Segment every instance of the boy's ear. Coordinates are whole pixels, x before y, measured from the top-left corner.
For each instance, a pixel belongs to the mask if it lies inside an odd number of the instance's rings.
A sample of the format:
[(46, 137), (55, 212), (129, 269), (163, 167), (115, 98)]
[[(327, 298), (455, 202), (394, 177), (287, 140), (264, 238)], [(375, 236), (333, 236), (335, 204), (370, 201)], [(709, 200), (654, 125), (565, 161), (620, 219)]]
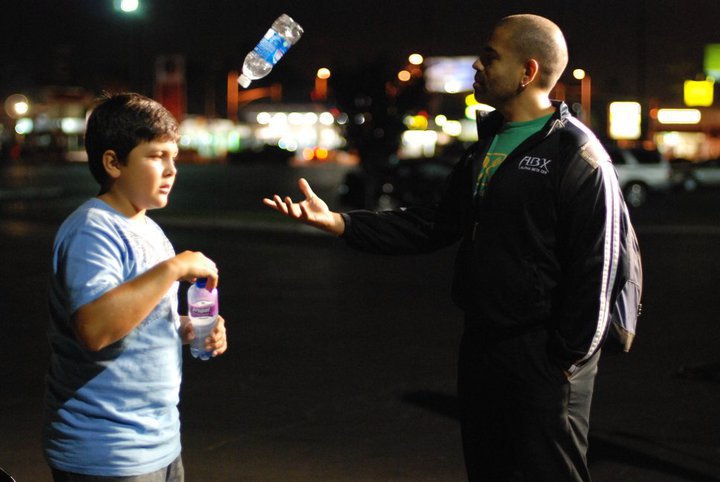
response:
[(103, 153), (102, 160), (103, 166), (106, 172), (111, 179), (116, 179), (120, 176), (121, 172), (120, 167), (121, 163), (115, 151), (111, 150), (108, 150)]

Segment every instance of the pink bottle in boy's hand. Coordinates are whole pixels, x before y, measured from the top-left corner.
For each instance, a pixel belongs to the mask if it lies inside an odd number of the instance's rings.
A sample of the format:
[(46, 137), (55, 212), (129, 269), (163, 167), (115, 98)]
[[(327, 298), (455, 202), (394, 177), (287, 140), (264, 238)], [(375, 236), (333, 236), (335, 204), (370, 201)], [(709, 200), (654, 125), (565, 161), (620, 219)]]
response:
[(209, 292), (206, 288), (207, 278), (198, 278), (195, 283), (190, 286), (187, 293), (188, 301), (188, 313), (195, 335), (190, 345), (190, 351), (193, 357), (203, 360), (207, 360), (212, 357), (212, 352), (205, 351), (205, 340), (211, 333), (216, 324), (218, 313), (218, 297), (217, 288)]

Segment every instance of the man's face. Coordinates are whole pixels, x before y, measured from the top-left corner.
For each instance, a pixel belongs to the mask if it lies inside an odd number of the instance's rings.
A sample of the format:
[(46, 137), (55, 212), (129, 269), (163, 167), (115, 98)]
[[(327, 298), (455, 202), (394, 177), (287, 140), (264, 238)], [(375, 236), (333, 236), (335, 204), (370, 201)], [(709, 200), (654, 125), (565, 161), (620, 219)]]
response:
[(487, 44), (473, 66), (476, 71), (474, 89), (476, 100), (500, 109), (519, 94), (522, 78), (525, 72), (523, 60), (518, 57), (513, 48), (510, 38), (509, 27), (501, 26), (495, 29)]
[(175, 162), (178, 152), (177, 144), (172, 141), (151, 141), (141, 143), (131, 150), (125, 164), (121, 166), (122, 175), (115, 181), (113, 189), (116, 193), (120, 193), (137, 210), (155, 209), (165, 207), (177, 173)]

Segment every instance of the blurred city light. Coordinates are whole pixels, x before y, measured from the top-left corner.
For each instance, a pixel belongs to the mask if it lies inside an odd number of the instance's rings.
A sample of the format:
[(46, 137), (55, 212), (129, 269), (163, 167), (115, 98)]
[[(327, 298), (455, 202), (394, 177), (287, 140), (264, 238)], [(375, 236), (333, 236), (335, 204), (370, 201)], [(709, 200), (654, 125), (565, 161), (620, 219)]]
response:
[(581, 106), (580, 117), (584, 124), (591, 128), (591, 77), (581, 68), (573, 69), (573, 77), (576, 79), (581, 81)]
[(635, 140), (641, 138), (641, 105), (637, 102), (612, 102), (609, 106), (609, 128), (608, 126), (609, 136), (613, 139), (622, 139)]
[(476, 58), (471, 56), (461, 56), (459, 57), (431, 57), (424, 60), (425, 67), (424, 72), (426, 88), (428, 92), (447, 93), (472, 92), (475, 72), (472, 65)]
[(326, 126), (332, 125), (334, 122), (334, 116), (329, 112), (324, 112), (320, 114), (319, 119), (320, 123)]
[(422, 64), (424, 60), (423, 56), (417, 53), (412, 53), (408, 58), (409, 63), (413, 65), (420, 65)]
[(283, 137), (278, 140), (277, 146), (283, 149), (292, 152), (296, 152), (299, 146), (295, 139), (287, 137)]
[(63, 133), (68, 134), (80, 134), (84, 132), (85, 126), (85, 118), (62, 118), (61, 121), (61, 129)]
[(311, 93), (311, 98), (316, 101), (324, 101), (327, 99), (328, 89), (328, 80), (331, 75), (331, 72), (328, 68), (322, 67), (316, 73), (314, 90)]
[(327, 160), (329, 154), (328, 150), (324, 148), (319, 147), (315, 149), (315, 151), (316, 159), (321, 160)]
[(15, 127), (15, 132), (20, 135), (27, 135), (33, 131), (34, 123), (32, 119), (28, 118), (22, 118), (17, 120)]
[(404, 118), (404, 123), (409, 129), (416, 130), (423, 130), (427, 129), (428, 125), (428, 120), (426, 116), (420, 115), (409, 115)]
[(115, 9), (122, 12), (127, 13), (132, 13), (138, 11), (139, 7), (139, 0), (114, 0)]
[(720, 44), (716, 43), (712, 44), (706, 44), (704, 52), (704, 57), (703, 61), (705, 74), (710, 78), (716, 80), (720, 80)]
[(23, 115), (27, 113), (29, 110), (29, 104), (26, 102), (19, 102), (14, 105), (14, 107), (15, 113), (19, 115)]
[(202, 117), (189, 116), (181, 122), (179, 127), (181, 138), (179, 144), (183, 150), (193, 151), (202, 158), (211, 159), (224, 157), (229, 152), (236, 152), (240, 150), (243, 144), (252, 134), (249, 127), (235, 124), (231, 121), (226, 119), (210, 119)]
[(271, 113), (265, 112), (261, 112), (257, 114), (256, 118), (256, 122), (261, 125), (265, 125), (269, 124), (272, 117)]
[(467, 119), (474, 120), (477, 118), (477, 111), (489, 112), (495, 110), (493, 107), (486, 104), (480, 103), (475, 99), (474, 94), (470, 94), (465, 97), (465, 116)]
[(699, 80), (701, 81), (687, 80), (684, 83), (684, 88), (683, 95), (685, 105), (689, 107), (707, 107), (712, 106), (713, 102), (714, 86), (714, 81), (710, 79), (711, 80)]
[(443, 89), (446, 93), (453, 94), (461, 92), (462, 88), (462, 84), (457, 80), (453, 80), (448, 81), (444, 84)]
[(443, 132), (451, 136), (455, 137), (459, 136), (462, 132), (462, 125), (459, 121), (451, 120), (447, 120), (442, 127)]
[(660, 124), (698, 124), (701, 119), (701, 112), (697, 109), (658, 109), (657, 114), (657, 119)]
[(411, 74), (409, 71), (405, 70), (401, 70), (397, 75), (398, 79), (402, 82), (406, 82), (410, 80), (411, 78)]
[(437, 143), (438, 135), (437, 131), (427, 130), (409, 130), (402, 133), (401, 141), (400, 156), (405, 158), (430, 157), (435, 154), (435, 147)]
[(346, 113), (342, 113), (338, 116), (337, 121), (337, 123), (340, 125), (345, 125), (349, 121), (349, 117)]
[(273, 115), (270, 120), (269, 124), (272, 126), (282, 126), (288, 123), (288, 114), (284, 112), (278, 112)]
[(304, 123), (304, 114), (303, 114), (299, 112), (292, 112), (288, 114), (287, 119), (288, 123), (292, 125), (303, 125)]
[(29, 101), (26, 96), (19, 94), (13, 94), (6, 98), (5, 105), (5, 110), (8, 116), (14, 119), (22, 117), (28, 113), (30, 109), (30, 105)]
[(341, 119), (347, 122), (347, 116), (334, 109), (335, 115), (329, 111), (310, 111), (301, 109), (306, 105), (299, 104), (300, 109), (296, 109), (284, 111), (273, 111), (267, 107), (276, 108), (275, 104), (257, 105), (256, 110), (247, 108), (243, 114), (249, 123), (249, 134), (242, 139), (249, 145), (274, 145), (284, 150), (294, 153), (293, 162), (306, 162), (315, 161), (324, 162), (337, 159), (337, 150), (345, 145), (346, 141), (343, 136), (339, 125)]

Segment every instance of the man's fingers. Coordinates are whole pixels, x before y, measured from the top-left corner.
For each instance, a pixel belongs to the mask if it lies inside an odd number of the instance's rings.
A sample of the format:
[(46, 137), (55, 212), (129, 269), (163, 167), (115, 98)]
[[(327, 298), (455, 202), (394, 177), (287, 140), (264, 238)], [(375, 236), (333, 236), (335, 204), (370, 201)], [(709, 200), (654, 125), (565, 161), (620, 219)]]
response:
[(275, 205), (277, 210), (285, 214), (288, 214), (288, 209), (284, 202), (282, 200), (279, 195), (275, 194), (273, 198)]
[(267, 198), (263, 198), (262, 202), (267, 206), (272, 208), (276, 210), (278, 210), (278, 208), (275, 201), (271, 199)]
[(300, 189), (307, 199), (301, 203), (294, 203), (288, 195), (283, 200), (278, 194), (273, 195), (272, 199), (268, 198), (263, 198), (263, 203), (268, 206), (284, 214), (292, 217), (296, 219), (307, 219), (308, 215), (307, 202), (317, 197), (316, 196), (305, 179), (301, 178), (299, 181)]
[(317, 196), (314, 193), (306, 179), (302, 178), (300, 178), (298, 182), (299, 187), (301, 191), (309, 201), (311, 199)]
[(295, 218), (299, 218), (301, 216), (302, 212), (297, 204), (293, 203), (292, 199), (290, 197), (286, 197), (285, 200), (285, 204), (287, 209), (291, 216)]
[(307, 220), (311, 220), (311, 215), (309, 211), (307, 202), (304, 202), (299, 205), (303, 218), (303, 219)]

